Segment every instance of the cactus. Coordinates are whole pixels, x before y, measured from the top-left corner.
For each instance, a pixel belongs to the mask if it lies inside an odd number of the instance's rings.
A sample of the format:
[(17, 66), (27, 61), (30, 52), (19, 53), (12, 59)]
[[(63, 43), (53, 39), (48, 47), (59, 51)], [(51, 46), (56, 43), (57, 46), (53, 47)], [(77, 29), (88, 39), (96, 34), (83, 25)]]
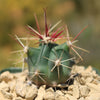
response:
[[(75, 57), (72, 57), (71, 53), (70, 55), (70, 50), (72, 50), (78, 55), (81, 60), (83, 60), (81, 56), (79, 54), (75, 49), (75, 48), (78, 49), (88, 52), (88, 51), (74, 45), (72, 44), (78, 41), (74, 40), (78, 37), (87, 26), (82, 30), (76, 36), (73, 40), (70, 40), (70, 37), (68, 32), (67, 25), (63, 30), (63, 27), (58, 28), (55, 32), (52, 32), (52, 31), (60, 22), (60, 21), (54, 25), (54, 26), (50, 28), (50, 27), (48, 28), (46, 16), (46, 11), (44, 10), (45, 27), (45, 31), (44, 34), (41, 34), (41, 32), (38, 21), (36, 15), (35, 16), (36, 23), (38, 31), (37, 31), (33, 28), (31, 26), (27, 26), (27, 29), (29, 29), (31, 35), (35, 36), (34, 37), (39, 39), (39, 46), (37, 48), (33, 47), (25, 46), (24, 45), (21, 40), (16, 34), (15, 36), (17, 41), (23, 48), (24, 54), (27, 54), (27, 59), (26, 61), (28, 65), (28, 78), (37, 85), (39, 86), (45, 84), (48, 86), (57, 86), (59, 84), (65, 83), (67, 80), (70, 74), (71, 68), (74, 63), (75, 63), (74, 61)], [(62, 44), (57, 44), (55, 41), (59, 39), (64, 39), (62, 38), (66, 38), (66, 42), (65, 42)], [(61, 34), (65, 32), (66, 30), (67, 37), (65, 37)]]

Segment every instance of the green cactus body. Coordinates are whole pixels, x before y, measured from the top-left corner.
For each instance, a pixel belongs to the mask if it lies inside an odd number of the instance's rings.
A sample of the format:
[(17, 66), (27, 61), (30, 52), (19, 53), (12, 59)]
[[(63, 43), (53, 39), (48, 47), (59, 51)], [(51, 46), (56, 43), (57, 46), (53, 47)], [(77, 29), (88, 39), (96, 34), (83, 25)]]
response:
[[(56, 83), (56, 84), (60, 83), (64, 83), (67, 79), (68, 76), (70, 72), (70, 69), (66, 67), (71, 65), (71, 60), (69, 61), (63, 61), (66, 60), (70, 58), (69, 49), (69, 48), (66, 43), (60, 45), (53, 43), (49, 43), (47, 44), (43, 44), (41, 45), (37, 48), (29, 48), (27, 53), (28, 57), (29, 74), (30, 78), (33, 74), (35, 76), (32, 79), (33, 82), (39, 85), (43, 84), (52, 85), (54, 84), (52, 83)], [(61, 60), (57, 63), (62, 63), (56, 66), (55, 63), (55, 61), (59, 60)], [(37, 70), (39, 75), (35, 75), (35, 72), (37, 72)], [(55, 69), (54, 67), (55, 65)]]

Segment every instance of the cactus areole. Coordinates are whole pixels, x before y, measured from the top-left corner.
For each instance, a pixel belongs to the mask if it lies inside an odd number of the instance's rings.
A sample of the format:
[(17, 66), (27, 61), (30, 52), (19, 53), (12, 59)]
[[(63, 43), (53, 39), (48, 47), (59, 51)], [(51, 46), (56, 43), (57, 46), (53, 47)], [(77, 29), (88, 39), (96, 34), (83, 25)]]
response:
[[(39, 42), (38, 40), (39, 46), (37, 48), (26, 46), (24, 46), (20, 39), (16, 35), (16, 39), (19, 44), (24, 48), (23, 52), (27, 54), (28, 74), (28, 78), (31, 79), (29, 80), (39, 86), (45, 84), (48, 86), (57, 86), (59, 84), (64, 84), (67, 80), (69, 76), (71, 69), (72, 65), (74, 64), (74, 60), (75, 58), (70, 54), (70, 50), (73, 50), (79, 57), (82, 61), (82, 58), (74, 48), (79, 49), (86, 51), (86, 50), (83, 49), (75, 46), (75, 45), (72, 44), (78, 41), (75, 40), (86, 27), (80, 32), (78, 34), (71, 42), (67, 28), (63, 27), (58, 28), (55, 32), (54, 29), (61, 21), (57, 22), (54, 26), (50, 27), (48, 27), (47, 22), (46, 15), (46, 11), (44, 10), (45, 27), (45, 31), (44, 34), (41, 34), (41, 32), (38, 21), (36, 15), (35, 16), (36, 23), (38, 31), (37, 31), (33, 28), (31, 26), (27, 26), (27, 30), (28, 28), (30, 32), (35, 38), (38, 38)], [(66, 38), (66, 42), (62, 44), (57, 44), (55, 41), (59, 39), (64, 39), (62, 38)], [(67, 33), (67, 37), (63, 37), (65, 36), (61, 34), (65, 32), (66, 32)], [(65, 31), (64, 30), (65, 28)]]

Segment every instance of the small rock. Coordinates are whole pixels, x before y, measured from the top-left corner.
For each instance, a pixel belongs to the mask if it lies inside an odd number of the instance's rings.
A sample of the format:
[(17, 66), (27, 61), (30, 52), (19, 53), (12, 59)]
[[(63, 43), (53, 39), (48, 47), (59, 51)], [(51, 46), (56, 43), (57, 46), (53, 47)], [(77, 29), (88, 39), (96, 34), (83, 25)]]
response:
[(64, 100), (77, 100), (77, 98), (75, 98), (75, 97), (68, 94), (65, 95), (66, 98), (68, 98)]
[(4, 82), (0, 83), (0, 88), (1, 92), (2, 90), (6, 92), (10, 91), (9, 90), (9, 85), (3, 81)]
[(77, 84), (75, 85), (73, 85), (73, 95), (75, 98), (79, 98), (79, 88)]
[(92, 83), (87, 83), (86, 85), (88, 86), (92, 93), (93, 92), (100, 92), (100, 85), (96, 85)]
[(20, 97), (17, 97), (12, 100), (26, 100)]
[(57, 90), (55, 94), (55, 100), (66, 100), (66, 98), (63, 93), (59, 90)]
[(69, 100), (64, 96), (60, 96), (60, 94), (57, 98), (56, 96), (54, 100)]
[(36, 85), (32, 84), (31, 86), (26, 84), (22, 82), (17, 82), (16, 87), (15, 91), (16, 89), (16, 93), (19, 97), (20, 96), (26, 99), (27, 100), (32, 100), (36, 97), (38, 90), (37, 92), (37, 88)]
[(89, 89), (87, 86), (84, 86), (80, 85), (80, 89), (79, 87), (81, 97), (86, 97), (89, 93), (90, 90)]
[(68, 90), (68, 91), (72, 91), (73, 89), (73, 85), (69, 85)]
[(86, 97), (85, 100), (100, 100), (100, 93), (94, 93), (92, 94), (91, 92), (90, 96)]
[(25, 99), (28, 100), (33, 100), (37, 95), (38, 91), (36, 86), (32, 84), (30, 87), (30, 85), (26, 85), (26, 92)]
[(44, 85), (39, 88), (37, 96), (35, 100), (43, 100), (44, 95), (45, 93), (45, 89), (46, 85)]
[(44, 100), (54, 100), (55, 98), (54, 93), (50, 92), (46, 92), (44, 96)]
[(77, 100), (86, 100), (82, 97), (79, 99)]
[(44, 100), (54, 100), (55, 98), (54, 90), (52, 88), (48, 88), (50, 89), (47, 89), (44, 96)]
[(1, 90), (1, 91), (5, 98), (12, 100), (13, 96), (11, 93)]
[(63, 93), (73, 95), (73, 85), (71, 85), (68, 87), (68, 91), (66, 91)]
[(87, 73), (88, 72), (92, 72), (93, 70), (92, 71), (92, 66), (88, 66), (85, 71)]
[(14, 78), (20, 81), (21, 81), (25, 82), (26, 76), (26, 72), (25, 75), (23, 71), (22, 73), (16, 73), (14, 74)]
[(67, 91), (67, 93), (65, 94), (73, 95), (73, 91)]
[(64, 90), (61, 90), (61, 91), (64, 95), (68, 93), (69, 89), (68, 91)]
[(54, 92), (54, 91), (52, 87), (51, 87), (47, 89), (46, 88), (46, 92)]
[(81, 73), (82, 77), (87, 78), (85, 77), (90, 77), (91, 76), (91, 72), (87, 72), (85, 71)]
[(90, 83), (92, 83), (96, 85), (100, 84), (100, 81), (96, 79), (92, 79), (94, 80)]
[(6, 98), (5, 98), (1, 92), (0, 93), (0, 100), (10, 100)]
[(11, 92), (13, 92), (15, 88), (16, 84), (16, 80), (15, 80), (8, 82), (9, 87)]
[(96, 78), (97, 78), (97, 75), (95, 70), (93, 70), (92, 73), (93, 77)]
[(56, 94), (63, 96), (61, 95), (65, 95), (59, 90), (58, 91), (57, 89)]
[(18, 96), (25, 97), (26, 93), (26, 88), (24, 87), (26, 87), (24, 83), (21, 81), (17, 81), (16, 88), (15, 86), (15, 91)]
[(93, 81), (93, 77), (91, 76), (89, 77), (87, 77), (85, 81), (87, 82), (85, 83), (89, 83)]
[(77, 73), (81, 74), (85, 69), (83, 66), (79, 66), (75, 65), (72, 67), (71, 73)]
[(9, 94), (10, 88), (9, 90), (9, 85), (3, 81), (4, 82), (0, 83), (0, 90), (3, 95), (6, 99), (12, 99), (13, 97), (13, 96), (10, 92)]
[(81, 85), (85, 85), (86, 84), (86, 80), (85, 77), (81, 77), (79, 80), (79, 81)]
[(3, 81), (7, 82), (6, 83), (12, 80), (13, 78), (13, 73), (12, 75), (9, 71), (5, 71), (7, 72), (3, 72), (0, 76), (0, 80)]

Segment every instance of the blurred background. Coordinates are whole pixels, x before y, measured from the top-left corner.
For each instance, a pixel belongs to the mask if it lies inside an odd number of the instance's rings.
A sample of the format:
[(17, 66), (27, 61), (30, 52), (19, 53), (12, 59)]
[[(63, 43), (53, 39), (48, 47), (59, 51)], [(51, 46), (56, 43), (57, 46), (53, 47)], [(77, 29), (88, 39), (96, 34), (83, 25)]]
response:
[(22, 36), (22, 35), (26, 36), (27, 35), (27, 31), (25, 28), (26, 25), (29, 25), (35, 28), (36, 28), (36, 26), (34, 18), (34, 14), (35, 12), (37, 16), (40, 24), (41, 30), (45, 29), (44, 28), (44, 19), (43, 13), (44, 15), (43, 8), (47, 8), (47, 16), (48, 24), (54, 25), (57, 21), (62, 20), (62, 22), (60, 25), (68, 24), (67, 25), (71, 36), (74, 36), (87, 25), (88, 25), (88, 27), (78, 38), (79, 42), (77, 44), (81, 47), (90, 51), (90, 53), (89, 54), (81, 52), (80, 53), (81, 56), (83, 57), (84, 61), (78, 64), (86, 66), (91, 65), (96, 68), (100, 69), (100, 27), (99, 29), (100, 23), (100, 0), (0, 0), (0, 69), (1, 69), (14, 66), (12, 63), (11, 58), (13, 59), (17, 56), (13, 54), (13, 58), (10, 53), (11, 51), (21, 49), (21, 47), (7, 34), (18, 34), (18, 36)]

